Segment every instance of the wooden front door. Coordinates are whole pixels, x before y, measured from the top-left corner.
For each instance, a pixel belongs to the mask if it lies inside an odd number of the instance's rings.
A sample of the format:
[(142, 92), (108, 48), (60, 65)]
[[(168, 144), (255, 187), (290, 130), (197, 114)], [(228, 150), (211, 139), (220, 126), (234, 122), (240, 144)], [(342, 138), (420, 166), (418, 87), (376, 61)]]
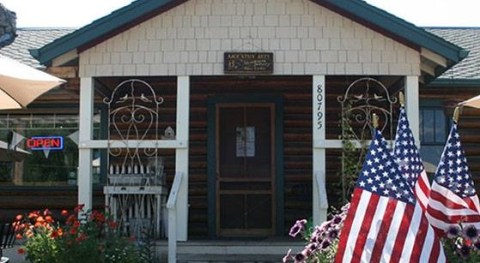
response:
[(217, 236), (231, 237), (256, 236), (270, 236), (274, 234), (275, 224), (275, 177), (275, 151), (274, 147), (275, 137), (274, 119), (275, 103), (236, 103), (222, 104), (218, 103), (216, 111), (217, 128), (216, 133), (216, 208)]

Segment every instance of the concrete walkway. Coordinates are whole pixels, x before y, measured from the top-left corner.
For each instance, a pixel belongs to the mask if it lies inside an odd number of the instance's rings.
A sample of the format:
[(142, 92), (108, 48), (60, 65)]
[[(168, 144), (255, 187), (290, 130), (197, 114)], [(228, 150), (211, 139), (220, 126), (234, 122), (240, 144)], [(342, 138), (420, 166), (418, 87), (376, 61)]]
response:
[(10, 260), (10, 262), (8, 263), (26, 263), (27, 261), (25, 260), (23, 255), (18, 254), (17, 250), (21, 246), (17, 245), (12, 248), (4, 249), (3, 251), (3, 255), (4, 257), (8, 257)]

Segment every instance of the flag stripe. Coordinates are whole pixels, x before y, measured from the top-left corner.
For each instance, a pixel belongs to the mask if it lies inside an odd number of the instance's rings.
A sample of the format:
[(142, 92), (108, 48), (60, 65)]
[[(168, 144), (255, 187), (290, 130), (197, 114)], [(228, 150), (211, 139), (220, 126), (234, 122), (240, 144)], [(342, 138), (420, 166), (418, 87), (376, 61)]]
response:
[[(434, 249), (440, 245), (439, 240), (426, 235), (430, 232), (435, 237), (434, 230), (428, 223), (421, 205), (417, 200), (414, 188), (419, 176), (422, 172), (422, 166), (418, 165), (419, 159), (415, 157), (414, 169), (409, 171), (404, 176), (380, 132), (375, 130), (375, 136), (371, 143), (363, 166), (356, 183), (349, 211), (340, 237), (337, 254), (335, 258), (336, 263), (343, 262), (347, 263), (368, 262), (374, 263), (385, 262), (419, 262), (421, 258), (433, 257), (438, 258), (442, 256)], [(426, 190), (417, 194), (427, 196)], [(402, 159), (401, 161), (407, 162), (411, 159)], [(429, 189), (426, 181), (425, 189)]]
[(407, 236), (407, 233), (410, 228), (411, 219), (413, 215), (410, 208), (409, 210), (407, 205), (405, 207), (401, 216), (402, 220), (401, 224), (401, 228), (400, 228), (395, 241), (393, 250), (391, 258), (391, 261), (396, 262), (400, 261), (402, 253), (403, 247), (405, 245), (405, 241)]
[(429, 227), (428, 221), (423, 215), (423, 210), (420, 205), (416, 204), (413, 217), (415, 220), (413, 221), (412, 228), (418, 230), (413, 234), (412, 232), (412, 239), (407, 238), (407, 240), (414, 240), (410, 246), (411, 252), (410, 262), (420, 262), (420, 258), (422, 250), (430, 251), (430, 243), (425, 243), (426, 235), (425, 235), (428, 230), (428, 225)]
[(474, 225), (478, 228), (480, 225), (480, 216), (479, 201), (468, 166), (467, 160), (462, 149), (456, 121), (452, 126), (435, 174), (429, 198), (426, 215), (430, 223), (437, 231), (443, 235), (448, 231), (449, 227), (455, 226), (466, 223), (470, 225)]
[(427, 207), (428, 203), (428, 199), (431, 191), (430, 186), (429, 180), (425, 170), (424, 169), (421, 173), (419, 178), (420, 178), (417, 182), (415, 186), (415, 194), (423, 210), (425, 211)]
[(444, 209), (439, 202), (430, 202), (429, 211), (429, 215), (437, 220), (441, 220), (445, 222), (449, 222), (457, 224), (463, 221), (471, 222), (476, 221), (480, 221), (480, 216), (473, 211), (468, 209), (456, 209), (458, 210), (450, 209)]
[[(346, 253), (347, 241), (349, 236), (354, 235), (352, 232), (351, 234), (353, 222), (355, 218), (354, 216), (347, 216), (344, 222), (344, 225), (340, 234), (339, 242), (335, 262), (349, 262), (349, 256), (352, 253)], [(347, 215), (352, 213), (353, 215), (357, 214), (357, 210), (360, 202), (354, 202), (354, 200), (359, 200), (362, 193), (362, 189), (355, 188), (353, 192), (352, 199)], [(363, 211), (359, 211), (360, 214)]]
[(380, 220), (381, 224), (380, 228), (378, 232), (379, 233), (375, 241), (374, 248), (373, 246), (372, 253), (371, 262), (381, 262), (381, 258), (385, 245), (388, 241), (388, 237), (390, 226), (391, 228), (392, 220), (395, 211), (397, 202), (392, 199), (388, 198), (386, 201), (387, 205), (385, 211), (385, 216), (384, 220)]
[[(434, 242), (432, 241), (427, 243), (431, 243), (430, 254), (429, 251), (423, 251), (420, 261), (421, 262), (438, 263), (445, 262), (445, 258), (442, 259), (439, 257), (441, 252), (442, 256), (444, 253), (442, 244), (439, 242)], [(433, 228), (429, 228), (427, 235), (426, 240), (434, 240), (438, 238), (436, 233)]]
[(378, 201), (376, 205), (375, 213), (373, 215), (372, 219), (372, 223), (369, 228), (365, 245), (363, 247), (363, 251), (361, 259), (361, 262), (370, 262), (374, 261), (371, 258), (374, 248), (376, 244), (380, 243), (380, 233), (381, 235), (380, 229), (382, 224), (387, 220), (386, 215), (386, 206), (387, 208), (389, 198), (382, 197), (375, 195), (378, 197)]
[(388, 234), (387, 241), (384, 247), (382, 255), (382, 260), (379, 262), (391, 262), (391, 256), (393, 252), (394, 247), (397, 236), (400, 231), (398, 230), (402, 227), (404, 208), (405, 210), (405, 203), (397, 202), (396, 205), (393, 215), (392, 221), (390, 227)]
[[(469, 204), (450, 191), (450, 190), (442, 186), (437, 184), (434, 181), (433, 185), (432, 190), (430, 194), (430, 202), (433, 201), (437, 201), (441, 203), (445, 208), (456, 209), (456, 210), (461, 209), (467, 209), (468, 211), (468, 208), (472, 209), (472, 208)], [(473, 207), (474, 210), (476, 208), (474, 207)]]
[[(365, 215), (359, 219), (363, 219), (361, 223), (359, 233), (369, 233), (367, 234), (357, 236), (355, 244), (354, 249), (353, 257), (351, 261), (352, 263), (361, 262), (369, 262), (363, 260), (359, 261), (365, 257), (364, 252), (367, 251), (366, 244), (368, 235), (375, 232), (369, 231), (372, 227), (372, 222), (374, 218), (379, 215), (376, 213), (377, 207), (378, 202), (379, 204), (379, 196), (374, 194), (368, 194), (368, 199), (369, 197), (367, 208), (365, 211)], [(364, 195), (362, 193), (362, 198)]]

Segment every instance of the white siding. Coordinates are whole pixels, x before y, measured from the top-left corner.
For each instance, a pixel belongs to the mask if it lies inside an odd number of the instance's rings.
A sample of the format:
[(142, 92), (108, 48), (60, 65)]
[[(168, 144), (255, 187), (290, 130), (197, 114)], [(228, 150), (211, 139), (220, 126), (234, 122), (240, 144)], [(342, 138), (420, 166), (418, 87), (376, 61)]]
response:
[(223, 53), (232, 51), (260, 52), (274, 52), (274, 74), (279, 75), (301, 74), (314, 75), (361, 75), (370, 74), (419, 76), (420, 56), (418, 52), (361, 25), (307, 0), (191, 0), (107, 40), (80, 54), (80, 77), (140, 75), (223, 75)]

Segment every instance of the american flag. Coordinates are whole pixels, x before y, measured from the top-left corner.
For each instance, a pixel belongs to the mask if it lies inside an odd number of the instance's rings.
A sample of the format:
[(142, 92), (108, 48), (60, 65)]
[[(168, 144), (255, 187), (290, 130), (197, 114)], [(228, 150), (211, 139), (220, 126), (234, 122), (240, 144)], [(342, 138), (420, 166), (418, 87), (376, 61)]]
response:
[(404, 107), (401, 107), (399, 117), (396, 134), (394, 154), (397, 162), (407, 182), (413, 190), (418, 202), (424, 210), (426, 209), (430, 191), (430, 183), (418, 150), (415, 144), (415, 140), (411, 131)]
[(456, 121), (453, 124), (433, 180), (427, 210), (427, 217), (432, 225), (440, 231), (440, 233), (447, 231), (450, 226), (458, 226), (459, 223), (467, 223), (475, 225), (480, 230), (480, 209), (479, 200), (469, 170), (466, 158), (461, 144)]
[(429, 224), (422, 209), (417, 203), (412, 189), (403, 176), (392, 154), (380, 132), (376, 130), (361, 172), (357, 180), (350, 206), (340, 237), (335, 262), (427, 262), (447, 262), (442, 247), (433, 229)]

